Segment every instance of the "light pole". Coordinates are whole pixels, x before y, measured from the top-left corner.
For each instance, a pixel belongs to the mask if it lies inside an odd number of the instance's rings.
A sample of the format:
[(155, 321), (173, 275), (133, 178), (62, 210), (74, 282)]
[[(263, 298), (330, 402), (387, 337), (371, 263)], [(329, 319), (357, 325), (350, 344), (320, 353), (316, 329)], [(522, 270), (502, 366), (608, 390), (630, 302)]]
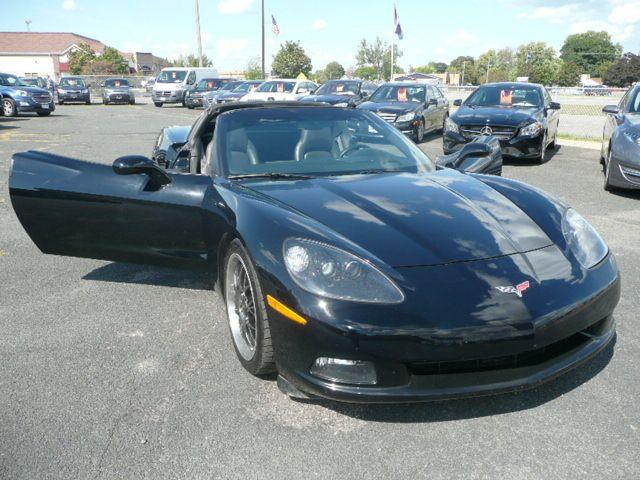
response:
[(261, 16), (262, 36), (262, 52), (261, 56), (262, 62), (262, 78), (266, 80), (265, 65), (265, 35), (264, 12), (264, 0), (262, 0), (261, 4), (262, 6)]
[(198, 51), (199, 57), (198, 64), (199, 62), (199, 67), (203, 67), (203, 63), (202, 42), (200, 24), (199, 0), (195, 0), (196, 18), (196, 27), (197, 33)]
[(29, 32), (30, 32), (30, 25), (32, 22), (32, 20), (25, 20), (26, 27), (26, 31)]

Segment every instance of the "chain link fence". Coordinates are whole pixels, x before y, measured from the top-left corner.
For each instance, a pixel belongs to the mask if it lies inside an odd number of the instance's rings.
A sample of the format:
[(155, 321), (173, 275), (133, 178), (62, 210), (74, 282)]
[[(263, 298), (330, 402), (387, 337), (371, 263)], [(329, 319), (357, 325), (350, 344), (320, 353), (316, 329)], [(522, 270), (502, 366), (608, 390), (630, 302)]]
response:
[[(602, 87), (576, 87), (572, 88), (558, 87), (551, 87), (547, 89), (555, 102), (561, 103), (559, 131), (560, 137), (567, 139), (599, 141), (602, 137), (602, 132), (605, 116), (602, 112), (602, 108), (606, 105), (618, 103), (627, 89), (621, 89)], [(456, 108), (452, 104), (455, 99), (465, 99), (478, 87), (456, 86), (441, 85), (440, 88), (450, 101), (452, 106), (452, 111)]]

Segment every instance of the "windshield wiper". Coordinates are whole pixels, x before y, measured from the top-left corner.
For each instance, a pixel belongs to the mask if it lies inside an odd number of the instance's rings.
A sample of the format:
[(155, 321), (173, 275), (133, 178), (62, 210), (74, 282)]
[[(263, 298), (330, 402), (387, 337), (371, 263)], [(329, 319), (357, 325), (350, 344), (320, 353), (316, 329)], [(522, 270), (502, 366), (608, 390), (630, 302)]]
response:
[(365, 170), (359, 171), (352, 173), (350, 172), (347, 174), (352, 175), (371, 175), (375, 174), (394, 173), (405, 173), (408, 171), (405, 169), (371, 169), (369, 170)]
[(271, 180), (286, 179), (300, 179), (300, 180), (317, 178), (311, 175), (286, 173), (270, 172), (260, 173), (244, 174), (232, 175), (227, 178), (232, 179), (244, 179), (259, 178), (263, 178)]

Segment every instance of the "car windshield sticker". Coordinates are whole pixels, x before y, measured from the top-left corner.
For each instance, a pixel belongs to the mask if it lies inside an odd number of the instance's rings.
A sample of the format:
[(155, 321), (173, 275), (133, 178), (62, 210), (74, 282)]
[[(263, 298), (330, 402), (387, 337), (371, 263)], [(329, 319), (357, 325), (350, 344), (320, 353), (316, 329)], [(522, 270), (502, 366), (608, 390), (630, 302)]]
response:
[(403, 87), (397, 89), (397, 97), (398, 101), (402, 102), (406, 102), (408, 101), (407, 94), (407, 89)]
[(280, 93), (284, 92), (285, 88), (284, 83), (278, 83), (277, 86), (277, 92)]
[(214, 86), (214, 82), (210, 81), (207, 84), (208, 88), (212, 89)]
[(500, 97), (500, 104), (503, 105), (511, 105), (513, 102), (513, 90), (501, 90)]
[(115, 86), (118, 87), (120, 87), (121, 84), (120, 81), (116, 80), (115, 82)]
[(338, 92), (343, 92), (344, 90), (344, 84), (338, 84), (336, 90)]

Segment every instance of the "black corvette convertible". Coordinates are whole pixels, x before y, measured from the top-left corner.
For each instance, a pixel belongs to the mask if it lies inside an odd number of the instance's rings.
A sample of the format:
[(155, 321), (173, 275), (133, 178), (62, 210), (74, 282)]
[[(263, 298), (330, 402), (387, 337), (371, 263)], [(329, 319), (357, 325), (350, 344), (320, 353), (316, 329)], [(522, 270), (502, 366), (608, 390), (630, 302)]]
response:
[[(255, 375), (278, 371), (278, 386), (291, 396), (328, 398), (357, 402), (401, 402), (484, 394), (529, 387), (559, 375), (596, 354), (614, 338), (613, 311), (621, 294), (615, 259), (596, 231), (573, 209), (533, 187), (493, 175), (467, 173), (435, 165), (410, 141), (379, 117), (363, 110), (270, 102), (222, 105), (205, 111), (175, 148), (177, 159), (186, 158), (190, 173), (167, 170), (143, 156), (121, 157), (109, 166), (38, 152), (14, 154), (9, 182), (12, 204), (23, 226), (44, 253), (201, 269), (214, 273), (225, 301), (232, 338), (240, 363)], [(496, 169), (490, 160), (492, 148), (489, 143), (444, 161), (448, 166)]]

